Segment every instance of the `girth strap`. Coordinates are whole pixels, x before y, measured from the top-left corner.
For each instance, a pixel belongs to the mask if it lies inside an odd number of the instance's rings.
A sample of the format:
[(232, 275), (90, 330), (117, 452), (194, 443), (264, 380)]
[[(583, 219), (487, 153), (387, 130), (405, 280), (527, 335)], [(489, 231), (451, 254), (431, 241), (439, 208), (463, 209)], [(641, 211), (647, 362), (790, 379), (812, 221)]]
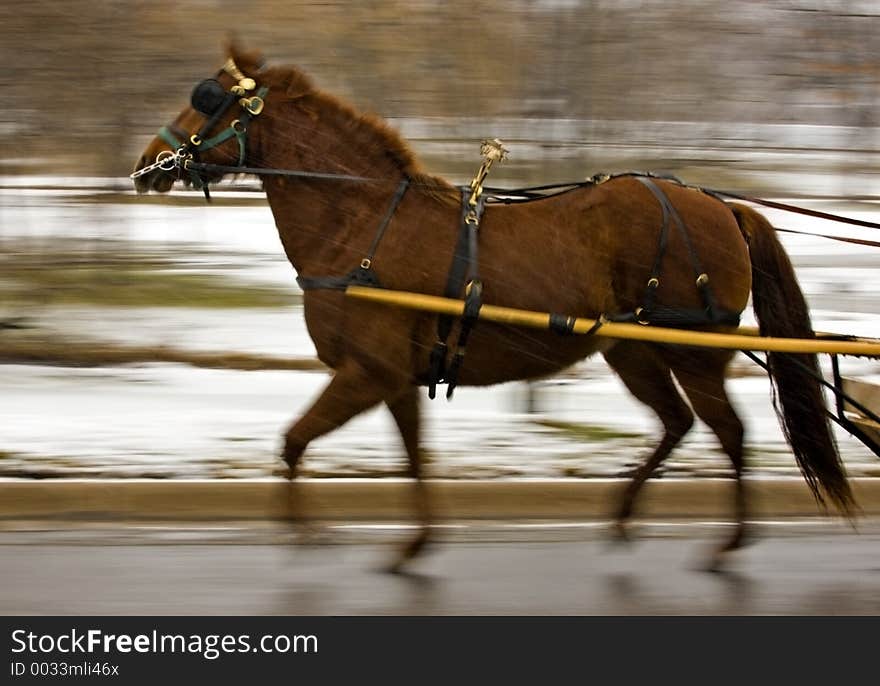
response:
[(457, 376), (463, 361), (470, 332), (477, 320), (482, 303), (482, 284), (478, 275), (478, 235), (479, 223), (485, 208), (485, 197), (479, 197), (473, 207), (469, 202), (472, 192), (470, 188), (463, 186), (460, 230), (444, 291), (444, 297), (457, 299), (465, 287), (465, 306), (459, 338), (453, 358), (448, 368), (446, 364), (448, 349), (447, 341), (455, 319), (449, 315), (439, 315), (438, 320), (437, 341), (432, 349), (429, 359), (428, 394), (431, 399), (436, 398), (436, 384), (446, 381), (447, 385), (447, 398), (451, 398), (457, 383)]

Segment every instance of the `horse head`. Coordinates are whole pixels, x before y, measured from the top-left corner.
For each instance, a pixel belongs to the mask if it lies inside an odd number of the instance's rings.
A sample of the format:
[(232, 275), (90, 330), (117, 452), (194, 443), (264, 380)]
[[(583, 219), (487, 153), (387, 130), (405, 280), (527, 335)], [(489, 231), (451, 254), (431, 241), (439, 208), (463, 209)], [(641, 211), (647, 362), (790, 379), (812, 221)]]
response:
[(199, 187), (222, 176), (222, 172), (191, 171), (187, 166), (194, 162), (222, 166), (244, 166), (247, 153), (248, 127), (257, 120), (262, 110), (267, 89), (261, 82), (263, 59), (260, 53), (241, 50), (233, 41), (228, 41), (226, 62), (213, 78), (206, 79), (195, 85), (188, 105), (168, 124), (162, 127), (157, 135), (147, 146), (137, 163), (132, 177), (137, 191), (143, 193), (150, 191), (168, 192), (178, 178)]

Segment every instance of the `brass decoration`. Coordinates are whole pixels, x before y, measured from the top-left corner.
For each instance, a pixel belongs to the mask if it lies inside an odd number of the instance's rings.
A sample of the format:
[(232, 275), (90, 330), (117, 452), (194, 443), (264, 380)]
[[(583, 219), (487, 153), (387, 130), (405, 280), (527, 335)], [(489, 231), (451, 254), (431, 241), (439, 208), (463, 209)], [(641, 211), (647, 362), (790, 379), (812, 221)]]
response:
[[(499, 139), (487, 139), (482, 142), (480, 151), (484, 161), (470, 184), (471, 194), (468, 200), (468, 205), (472, 208), (476, 208), (479, 198), (483, 191), (483, 183), (493, 163), (498, 162), (500, 163), (504, 161), (508, 152)], [(476, 214), (472, 209), (465, 220), (469, 223), (477, 224), (477, 219)]]
[(238, 82), (237, 86), (233, 86), (231, 91), (237, 95), (244, 95), (248, 91), (256, 89), (256, 82), (251, 78), (245, 76), (237, 66), (232, 58), (229, 57), (222, 69), (235, 78)]
[(222, 69), (232, 76), (238, 81), (241, 81), (246, 78), (242, 72), (238, 68), (233, 59), (230, 56), (227, 60)]
[(239, 104), (251, 114), (255, 116), (260, 114), (262, 112), (264, 105), (263, 99), (255, 95), (249, 98), (244, 98), (240, 99)]

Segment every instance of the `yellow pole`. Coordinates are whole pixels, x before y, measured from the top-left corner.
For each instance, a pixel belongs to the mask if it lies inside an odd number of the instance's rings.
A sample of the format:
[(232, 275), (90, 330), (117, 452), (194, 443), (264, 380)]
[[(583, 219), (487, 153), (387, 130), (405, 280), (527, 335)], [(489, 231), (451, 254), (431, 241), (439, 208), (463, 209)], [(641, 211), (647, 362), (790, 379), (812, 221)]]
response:
[[(821, 353), (863, 356), (880, 356), (880, 342), (868, 339), (846, 340), (773, 338), (756, 336), (754, 329), (746, 329), (744, 334), (734, 333), (730, 334), (623, 323), (605, 322), (593, 335), (657, 343), (740, 350), (797, 353)], [(465, 301), (416, 293), (350, 285), (346, 290), (346, 295), (363, 300), (406, 308), (459, 316), (463, 314)], [(546, 313), (484, 304), (480, 311), (480, 318), (499, 323), (542, 329), (550, 329), (550, 314)], [(587, 333), (596, 323), (594, 319), (576, 318), (573, 333)]]

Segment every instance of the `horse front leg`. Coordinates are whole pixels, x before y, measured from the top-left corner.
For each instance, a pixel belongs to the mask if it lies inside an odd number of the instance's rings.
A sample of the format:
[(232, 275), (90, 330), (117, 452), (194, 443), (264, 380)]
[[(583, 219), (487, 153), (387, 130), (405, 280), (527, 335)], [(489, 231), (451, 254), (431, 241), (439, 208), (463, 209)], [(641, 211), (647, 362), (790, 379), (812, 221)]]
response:
[(422, 465), (422, 452), (420, 442), (420, 411), (419, 407), (420, 397), (418, 387), (412, 386), (394, 399), (386, 402), (401, 435), (407, 455), (409, 476), (414, 479), (416, 512), (420, 526), (419, 532), (413, 540), (406, 544), (389, 567), (389, 571), (396, 573), (402, 570), (404, 565), (419, 554), (429, 541), (430, 527), (433, 519), (429, 497), (423, 480)]
[(300, 489), (296, 489), (296, 478), (301, 459), (310, 442), (336, 429), (352, 418), (385, 400), (396, 396), (405, 385), (397, 380), (394, 374), (371, 372), (356, 362), (350, 362), (339, 367), (331, 380), (313, 404), (286, 432), (282, 456), (288, 467), (289, 490), (288, 505), (291, 519), (300, 524), (306, 524), (306, 510)]

